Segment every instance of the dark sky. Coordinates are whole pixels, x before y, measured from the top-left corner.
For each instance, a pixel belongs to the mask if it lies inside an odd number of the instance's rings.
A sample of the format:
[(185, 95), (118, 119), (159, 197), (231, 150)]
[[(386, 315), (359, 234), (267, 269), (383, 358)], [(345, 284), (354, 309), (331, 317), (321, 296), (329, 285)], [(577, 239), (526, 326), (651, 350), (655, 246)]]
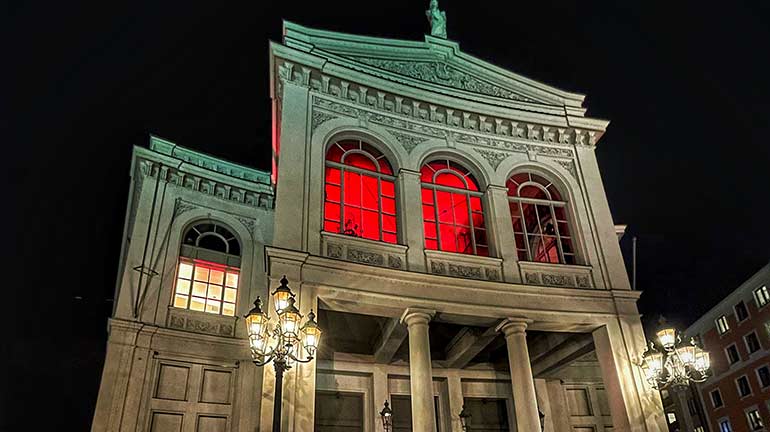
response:
[[(19, 430), (20, 426), (64, 426), (63, 430), (88, 430), (100, 377), (127, 194), (131, 145), (146, 145), (149, 132), (186, 146), (259, 168), (269, 169), (268, 39), (280, 40), (282, 19), (337, 31), (418, 40), (428, 28), (423, 13), (428, 0), (351, 1), (164, 2), (135, 0), (130, 2), (6, 2), (1, 11), (5, 87), (0, 94), (0, 125), (4, 147), (3, 189), (10, 195), (2, 213), (5, 233), (13, 238), (4, 248), (6, 308), (13, 310), (4, 331), (11, 333), (11, 343), (0, 344), (5, 367), (0, 384), (0, 429)], [(639, 236), (639, 288), (645, 291), (638, 307), (650, 319), (662, 314), (684, 326), (700, 315), (770, 259), (769, 210), (770, 67), (768, 63), (770, 7), (766, 1), (730, 2), (677, 1), (441, 0), (447, 12), (449, 36), (467, 52), (524, 75), (567, 90), (585, 93), (590, 116), (613, 120), (597, 151), (615, 221), (631, 226), (622, 247), (630, 258), (630, 235)]]

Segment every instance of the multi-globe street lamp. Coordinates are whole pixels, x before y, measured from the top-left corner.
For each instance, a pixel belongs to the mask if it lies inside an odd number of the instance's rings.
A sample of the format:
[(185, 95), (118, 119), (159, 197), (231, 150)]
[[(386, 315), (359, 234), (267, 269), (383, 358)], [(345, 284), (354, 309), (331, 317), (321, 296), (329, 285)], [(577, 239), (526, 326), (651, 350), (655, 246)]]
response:
[(280, 285), (272, 294), (277, 318), (276, 322), (272, 321), (268, 314), (262, 310), (262, 302), (259, 296), (254, 303), (254, 307), (245, 317), (250, 348), (253, 362), (260, 367), (272, 362), (274, 366), (276, 375), (273, 421), (272, 432), (280, 432), (281, 418), (282, 385), (284, 372), (290, 369), (297, 363), (307, 363), (312, 361), (317, 350), (322, 331), (315, 320), (315, 315), (312, 310), (308, 313), (306, 322), (301, 326), (302, 315), (295, 305), (295, 297), (288, 285), (288, 281), (284, 275), (280, 281)]
[(681, 335), (674, 328), (665, 328), (657, 332), (657, 343), (650, 342), (649, 347), (643, 355), (640, 365), (647, 380), (654, 389), (659, 390), (670, 386), (674, 388), (682, 388), (687, 386), (691, 383), (698, 383), (703, 382), (709, 377), (710, 361), (709, 353), (700, 348), (692, 337), (688, 343), (682, 343)]

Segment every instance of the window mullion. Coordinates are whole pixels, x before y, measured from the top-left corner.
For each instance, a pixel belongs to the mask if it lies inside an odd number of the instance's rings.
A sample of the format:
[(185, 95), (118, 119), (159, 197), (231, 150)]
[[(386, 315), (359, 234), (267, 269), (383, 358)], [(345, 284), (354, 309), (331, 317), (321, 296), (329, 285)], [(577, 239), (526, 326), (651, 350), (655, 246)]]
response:
[(378, 210), (379, 230), (378, 237), (381, 242), (383, 239), (383, 234), (384, 224), (382, 208), (382, 188), (381, 184), (382, 180), (379, 178), (377, 178), (377, 206)]
[(470, 237), (473, 251), (474, 255), (477, 255), (477, 248), (475, 238), (475, 234), (472, 211), (471, 202), (470, 196), (466, 194), (465, 199), (467, 207), (467, 211), (469, 219), (470, 233)]
[(550, 205), (549, 207), (551, 215), (551, 219), (554, 225), (554, 231), (556, 236), (557, 250), (559, 254), (560, 263), (566, 263), (566, 260), (564, 256), (564, 251), (563, 251), (558, 221), (555, 214), (554, 206)]
[(524, 203), (519, 202), (519, 210), (521, 217), (521, 223), (525, 246), (526, 247), (527, 255), (530, 261), (535, 261), (531, 250), (528, 230), (527, 223), (524, 210)]
[(345, 229), (344, 225), (346, 208), (345, 203), (345, 184), (346, 170), (343, 166), (340, 169), (340, 213), (339, 230), (338, 228), (339, 233), (343, 233)]
[(438, 208), (438, 204), (437, 189), (431, 189), (433, 196), (434, 218), (434, 224), (436, 231), (436, 237), (438, 248), (438, 250), (443, 250), (441, 236), (439, 219)]

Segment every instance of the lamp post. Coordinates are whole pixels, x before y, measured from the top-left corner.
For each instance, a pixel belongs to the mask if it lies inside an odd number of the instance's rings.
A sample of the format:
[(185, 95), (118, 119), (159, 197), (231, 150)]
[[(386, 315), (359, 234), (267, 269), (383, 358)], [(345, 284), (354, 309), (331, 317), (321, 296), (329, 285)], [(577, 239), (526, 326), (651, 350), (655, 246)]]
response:
[(682, 343), (681, 335), (674, 328), (664, 328), (656, 333), (658, 343), (650, 342), (649, 347), (644, 353), (640, 365), (647, 380), (654, 389), (659, 390), (670, 386), (675, 389), (686, 387), (692, 382), (699, 383), (704, 381), (709, 377), (710, 361), (709, 353), (698, 346), (692, 337), (688, 343)]
[(470, 426), (471, 420), (472, 415), (466, 411), (465, 405), (463, 404), (461, 411), (459, 415), (462, 431), (467, 432), (470, 430)]
[(380, 412), (381, 419), (383, 426), (384, 432), (392, 432), (392, 416), (393, 412), (389, 405), (388, 401), (386, 400), (383, 408)]
[[(280, 281), (280, 285), (272, 294), (277, 315), (277, 322), (273, 322), (266, 312), (262, 312), (262, 300), (258, 296), (254, 303), (254, 307), (245, 317), (253, 363), (260, 367), (272, 362), (274, 366), (276, 375), (273, 421), (272, 432), (280, 432), (281, 418), (282, 385), (284, 372), (290, 369), (297, 363), (307, 363), (312, 361), (317, 350), (322, 331), (318, 326), (315, 320), (315, 315), (311, 310), (304, 325), (300, 326), (302, 316), (295, 305), (295, 296), (288, 286), (288, 281), (284, 275)], [(307, 352), (307, 357), (303, 359), (303, 351)]]

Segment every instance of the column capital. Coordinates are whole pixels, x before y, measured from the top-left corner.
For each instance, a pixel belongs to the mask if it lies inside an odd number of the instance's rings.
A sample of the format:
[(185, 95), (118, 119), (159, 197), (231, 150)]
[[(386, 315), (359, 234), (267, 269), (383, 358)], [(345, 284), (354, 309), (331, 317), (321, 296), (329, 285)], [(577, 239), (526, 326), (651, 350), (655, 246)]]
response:
[(421, 175), (421, 173), (422, 172), (404, 168), (400, 168), (397, 173), (397, 177), (405, 177), (410, 176), (418, 178), (418, 180)]
[(414, 324), (422, 323), (426, 324), (431, 321), (436, 312), (434, 310), (419, 308), (414, 308), (410, 307), (405, 310), (400, 319), (400, 322), (407, 325), (408, 327)]
[(508, 190), (509, 189), (505, 186), (498, 185), (492, 184), (487, 185), (487, 190), (490, 191), (503, 192), (507, 194)]
[(533, 322), (533, 320), (522, 317), (509, 317), (503, 321), (496, 327), (496, 331), (502, 331), (506, 337), (513, 334), (524, 334), (529, 324)]

